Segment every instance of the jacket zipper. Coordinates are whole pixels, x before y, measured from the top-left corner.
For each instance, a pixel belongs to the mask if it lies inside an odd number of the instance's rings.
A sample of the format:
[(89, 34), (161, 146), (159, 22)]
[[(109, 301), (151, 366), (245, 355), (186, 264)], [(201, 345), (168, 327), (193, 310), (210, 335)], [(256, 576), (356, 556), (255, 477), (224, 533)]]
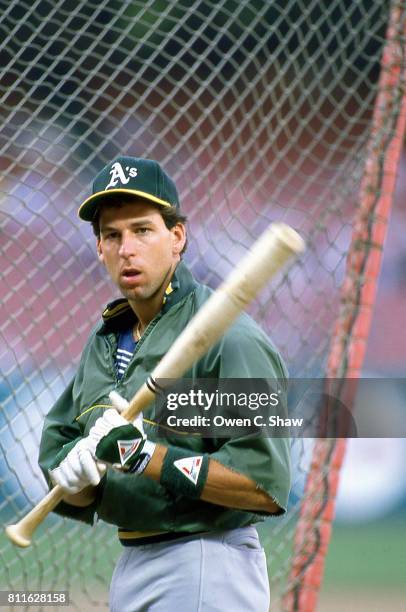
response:
[[(130, 366), (134, 360), (136, 355), (140, 348), (140, 347), (151, 332), (159, 320), (163, 316), (159, 313), (147, 326), (142, 336), (138, 341), (135, 348), (134, 352), (127, 366), (125, 371), (120, 379), (117, 378), (117, 372), (115, 362), (115, 358), (113, 348), (109, 340), (107, 339), (109, 345), (110, 361), (110, 365), (112, 365), (114, 373), (115, 386), (115, 390), (118, 390), (126, 379), (128, 375), (128, 371)], [(117, 345), (116, 348), (117, 351)]]

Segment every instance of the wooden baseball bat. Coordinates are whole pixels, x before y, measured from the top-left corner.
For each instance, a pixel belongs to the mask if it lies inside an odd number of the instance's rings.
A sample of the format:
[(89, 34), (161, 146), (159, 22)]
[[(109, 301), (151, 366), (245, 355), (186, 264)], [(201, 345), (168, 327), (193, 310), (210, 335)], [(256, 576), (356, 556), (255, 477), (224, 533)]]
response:
[[(228, 277), (210, 297), (196, 314), (131, 400), (128, 407), (121, 415), (131, 422), (154, 398), (157, 387), (156, 381), (160, 379), (177, 379), (186, 371), (217, 342), (237, 317), (256, 296), (267, 283), (293, 255), (297, 255), (304, 251), (304, 241), (292, 228), (282, 223), (271, 224), (254, 244), (252, 248)], [(63, 499), (65, 491), (57, 484), (28, 514), (17, 523), (6, 527), (6, 534), (13, 543), (21, 547), (26, 547), (30, 545), (34, 531), (45, 518)]]

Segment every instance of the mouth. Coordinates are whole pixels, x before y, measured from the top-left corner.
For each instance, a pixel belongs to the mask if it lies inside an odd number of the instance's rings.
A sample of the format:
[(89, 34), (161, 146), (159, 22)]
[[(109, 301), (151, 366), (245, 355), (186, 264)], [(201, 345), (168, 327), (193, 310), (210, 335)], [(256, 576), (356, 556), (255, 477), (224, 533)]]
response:
[(141, 274), (141, 271), (137, 269), (131, 268), (124, 268), (120, 273), (121, 278), (124, 283), (127, 284), (135, 284), (138, 280)]

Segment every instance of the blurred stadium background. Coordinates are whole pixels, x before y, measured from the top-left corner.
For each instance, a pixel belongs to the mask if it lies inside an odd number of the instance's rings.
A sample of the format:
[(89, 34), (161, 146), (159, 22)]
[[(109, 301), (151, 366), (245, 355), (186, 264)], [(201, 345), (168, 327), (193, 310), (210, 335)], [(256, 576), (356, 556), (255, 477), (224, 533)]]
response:
[[(0, 77), (0, 288), (2, 311), (0, 326), (0, 522), (5, 525), (26, 513), (47, 489), (35, 461), (43, 417), (72, 375), (89, 329), (98, 320), (102, 307), (115, 293), (96, 261), (91, 230), (77, 219), (76, 211), (98, 170), (119, 152), (159, 159), (178, 185), (183, 208), (189, 219), (190, 246), (186, 258), (198, 278), (215, 288), (270, 219), (285, 220), (301, 231), (310, 245), (304, 258), (258, 299), (251, 311), (285, 354), (293, 377), (323, 376), (337, 312), (354, 217), (357, 210), (390, 10), (400, 9), (404, 72), (405, 3), (376, 0), (292, 0), (146, 1), (0, 0), (0, 50), (3, 68)], [(405, 439), (349, 440), (338, 494), (335, 519), (319, 610), (406, 610), (406, 555), (404, 545), (406, 498)], [(41, 528), (32, 550), (16, 550), (0, 535), (0, 589), (68, 588), (76, 595), (72, 609), (104, 608), (109, 577), (119, 549), (112, 527), (97, 525), (91, 529), (51, 516)], [(362, 375), (402, 379), (405, 369), (406, 233), (406, 154), (402, 152), (371, 329)], [(273, 597), (276, 610), (288, 580), (293, 538), (311, 451), (311, 442), (294, 442), (295, 475), (288, 517), (261, 525), (261, 535), (268, 554)], [(404, 410), (406, 397), (376, 398), (385, 411)]]

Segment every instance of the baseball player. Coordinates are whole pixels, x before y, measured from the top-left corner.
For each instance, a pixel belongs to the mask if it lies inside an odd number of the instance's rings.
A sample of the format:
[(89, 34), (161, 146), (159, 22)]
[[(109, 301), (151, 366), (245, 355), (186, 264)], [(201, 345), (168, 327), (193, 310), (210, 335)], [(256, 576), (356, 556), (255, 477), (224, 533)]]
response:
[[(50, 483), (61, 485), (67, 493), (56, 511), (62, 515), (90, 523), (97, 517), (116, 526), (123, 551), (115, 569), (110, 590), (110, 609), (117, 612), (156, 611), (269, 611), (269, 590), (266, 561), (254, 524), (270, 515), (285, 513), (290, 483), (289, 442), (285, 439), (251, 435), (222, 439), (166, 432), (164, 439), (160, 434), (160, 426), (149, 413), (130, 424), (119, 414), (212, 291), (195, 280), (182, 259), (186, 243), (185, 217), (181, 214), (176, 186), (156, 161), (120, 156), (102, 169), (93, 182), (93, 193), (79, 208), (79, 217), (92, 224), (96, 237), (97, 255), (123, 296), (105, 307), (101, 321), (91, 332), (74, 379), (50, 411), (44, 425), (40, 449), (40, 465)], [(184, 375), (190, 379), (253, 378), (286, 380), (287, 372), (280, 356), (264, 332), (244, 313), (216, 345)]]

